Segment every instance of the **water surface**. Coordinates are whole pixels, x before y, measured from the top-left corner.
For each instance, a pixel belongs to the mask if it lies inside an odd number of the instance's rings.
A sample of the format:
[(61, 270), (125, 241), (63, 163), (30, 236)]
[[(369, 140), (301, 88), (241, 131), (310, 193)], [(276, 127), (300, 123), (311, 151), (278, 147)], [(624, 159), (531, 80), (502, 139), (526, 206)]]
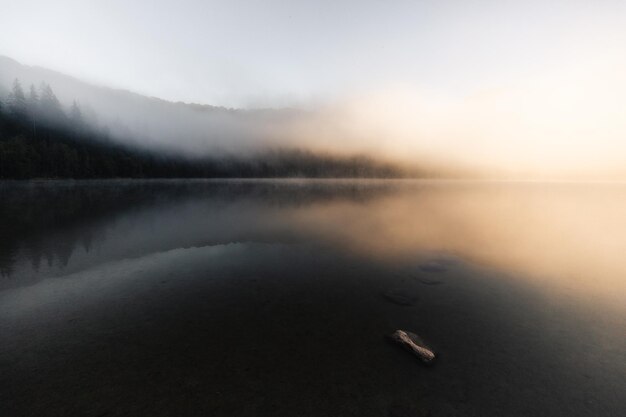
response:
[[(210, 181), (176, 181), (21, 182), (0, 184), (0, 415), (7, 416), (83, 415), (344, 416), (618, 416), (625, 415), (626, 361), (626, 184), (522, 183), (440, 181), (322, 181), (308, 180)], [(414, 331), (428, 341), (440, 356), (435, 366), (427, 368), (405, 352), (388, 343), (384, 336), (399, 328)]]

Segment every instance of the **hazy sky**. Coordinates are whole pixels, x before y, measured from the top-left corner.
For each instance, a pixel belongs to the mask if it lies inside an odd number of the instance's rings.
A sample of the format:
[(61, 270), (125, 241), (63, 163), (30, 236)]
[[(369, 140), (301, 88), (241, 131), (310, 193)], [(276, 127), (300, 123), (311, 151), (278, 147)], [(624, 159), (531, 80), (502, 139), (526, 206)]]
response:
[(169, 99), (232, 106), (275, 106), (321, 100), (336, 96), (386, 88), (390, 85), (405, 85), (451, 95), (465, 95), (505, 85), (546, 71), (583, 63), (588, 60), (611, 60), (615, 54), (624, 54), (626, 42), (626, 1), (595, 1), (561, 0), (517, 1), (382, 1), (360, 0), (341, 1), (141, 0), (0, 0), (0, 52), (27, 64), (44, 66), (103, 84)]
[(52, 1), (0, 0), (0, 52), (26, 64), (48, 67), (95, 83), (168, 99), (234, 107), (306, 107), (314, 116), (276, 125), (286, 145), (351, 152), (365, 152), (413, 161), (431, 160), (515, 172), (578, 172), (587, 177), (589, 172), (626, 176), (626, 0), (424, 1), (346, 1), (134, 0)]

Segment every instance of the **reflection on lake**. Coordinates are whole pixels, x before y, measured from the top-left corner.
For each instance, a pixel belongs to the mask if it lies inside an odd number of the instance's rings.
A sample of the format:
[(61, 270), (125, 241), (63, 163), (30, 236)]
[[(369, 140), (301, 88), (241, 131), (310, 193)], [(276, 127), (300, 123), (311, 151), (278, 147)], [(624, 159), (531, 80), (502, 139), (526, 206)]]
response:
[[(6, 183), (0, 186), (0, 361), (0, 412), (9, 415), (78, 415), (179, 414), (200, 415), (409, 415), (623, 415), (626, 371), (626, 184), (428, 182), (424, 181), (134, 181)], [(398, 327), (421, 333), (442, 355), (435, 367), (426, 369), (381, 338)]]

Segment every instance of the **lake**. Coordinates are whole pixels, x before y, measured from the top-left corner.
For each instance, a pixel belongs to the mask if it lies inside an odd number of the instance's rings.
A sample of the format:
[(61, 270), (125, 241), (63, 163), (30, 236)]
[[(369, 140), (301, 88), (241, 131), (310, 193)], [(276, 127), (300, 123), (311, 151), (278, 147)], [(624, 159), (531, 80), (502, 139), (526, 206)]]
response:
[[(5, 416), (370, 416), (626, 416), (626, 184), (612, 183), (338, 180), (290, 180), (37, 181), (0, 183), (0, 415)], [(427, 366), (385, 338), (397, 328), (418, 333), (438, 354), (433, 366)]]

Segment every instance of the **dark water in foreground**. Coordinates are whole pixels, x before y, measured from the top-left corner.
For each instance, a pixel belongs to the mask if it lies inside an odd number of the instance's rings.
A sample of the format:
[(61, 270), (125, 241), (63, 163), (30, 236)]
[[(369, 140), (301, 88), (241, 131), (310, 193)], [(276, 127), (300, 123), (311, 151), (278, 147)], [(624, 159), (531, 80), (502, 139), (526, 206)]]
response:
[[(0, 417), (13, 416), (461, 416), (626, 416), (626, 184), (555, 184), (376, 181), (291, 181), (136, 181), (11, 183), (0, 185)], [(427, 367), (383, 338), (397, 328), (417, 332), (440, 354), (435, 366)]]

